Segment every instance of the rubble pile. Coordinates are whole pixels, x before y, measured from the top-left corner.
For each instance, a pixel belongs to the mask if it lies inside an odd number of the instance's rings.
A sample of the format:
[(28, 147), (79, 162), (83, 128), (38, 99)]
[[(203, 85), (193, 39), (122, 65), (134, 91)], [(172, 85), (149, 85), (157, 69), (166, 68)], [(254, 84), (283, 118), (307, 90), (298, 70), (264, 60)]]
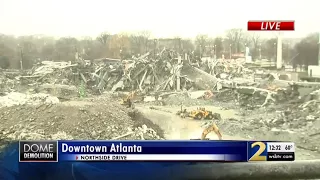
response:
[[(128, 136), (121, 136), (118, 138), (115, 139), (129, 140), (133, 140), (131, 139), (138, 140), (162, 140), (165, 138), (160, 137), (154, 129), (146, 127), (148, 126), (144, 124), (140, 127), (134, 128), (133, 130), (129, 129), (129, 131), (126, 135)], [(131, 131), (133, 132), (130, 132)]]
[[(7, 130), (2, 129), (1, 133), (0, 134), (0, 138), (1, 140), (10, 141), (19, 139), (20, 140), (84, 140), (83, 138), (75, 137), (72, 135), (63, 131), (59, 131), (54, 134), (48, 134), (42, 129), (38, 129), (31, 125), (27, 124), (27, 126), (16, 125), (12, 126)], [(111, 139), (116, 140), (160, 140), (164, 139), (162, 138), (151, 128), (148, 128), (146, 125), (142, 125), (144, 126), (132, 129), (128, 128), (128, 132), (124, 134)], [(109, 140), (109, 139), (105, 139), (100, 138), (96, 139), (94, 140)]]
[[(320, 83), (298, 82), (288, 80), (288, 75), (279, 73), (275, 73), (267, 70), (257, 69), (252, 68), (245, 63), (245, 61), (237, 60), (211, 60), (211, 63), (205, 64), (208, 68), (201, 68), (206, 71), (202, 71), (194, 67), (187, 72), (183, 72), (186, 66), (185, 64), (182, 68), (182, 74), (189, 78), (194, 85), (197, 85), (197, 89), (211, 90), (213, 95), (212, 97), (216, 100), (226, 102), (234, 102), (234, 99), (238, 105), (251, 108), (264, 107), (266, 106), (286, 103), (290, 101), (298, 100), (300, 98), (299, 89), (311, 88), (310, 87), (316, 90), (320, 89)], [(280, 79), (285, 77), (285, 81)], [(210, 83), (207, 82), (211, 79)]]
[(78, 86), (82, 81), (86, 86), (88, 88), (101, 92), (107, 90), (115, 91), (118, 90), (134, 90), (138, 89), (141, 91), (145, 91), (154, 90), (152, 91), (174, 89), (176, 80), (179, 76), (178, 72), (182, 66), (176, 58), (172, 58), (172, 52), (168, 52), (167, 50), (163, 50), (160, 54), (150, 59), (151, 55), (148, 53), (137, 58), (134, 58), (130, 60), (106, 59), (95, 60), (88, 62), (82, 61), (75, 64), (64, 62), (56, 62), (44, 61), (37, 65), (30, 71), (28, 76), (20, 76), (20, 79), (29, 80), (29, 83), (35, 82), (40, 83), (63, 84), (74, 85)]
[(212, 71), (209, 71), (210, 73), (215, 75), (222, 79), (231, 79), (235, 77), (243, 77), (244, 75), (248, 75), (252, 74), (252, 70), (250, 70), (244, 67), (245, 63), (245, 60), (239, 60), (235, 61), (231, 60), (226, 60), (218, 59), (208, 65), (211, 68), (208, 68)]
[(0, 110), (0, 114), (2, 122), (0, 130), (0, 140), (10, 140), (25, 139), (29, 140), (40, 139), (94, 139), (100, 140), (115, 139), (159, 139), (163, 138), (156, 133), (151, 126), (147, 127), (143, 123), (141, 127), (135, 126), (137, 119), (133, 120), (128, 114), (128, 110), (107, 97), (102, 100), (94, 100), (90, 103), (82, 104), (78, 102), (64, 104), (62, 103), (58, 104), (20, 105), (19, 106), (3, 107)]
[[(305, 131), (311, 126), (318, 121), (320, 121), (320, 108), (319, 104), (320, 102), (317, 95), (318, 90), (303, 95), (302, 93), (295, 94), (295, 91), (291, 92), (293, 94), (286, 94), (287, 97), (292, 97), (279, 102), (279, 103), (272, 106), (261, 108), (260, 109), (254, 108), (251, 110), (246, 109), (242, 109), (242, 116), (249, 122), (248, 126), (257, 128), (264, 127), (268, 128), (268, 132), (273, 129), (295, 131)], [(274, 98), (280, 98), (280, 93)], [(257, 102), (262, 103), (257, 99), (255, 103)], [(286, 91), (287, 93), (290, 91)]]
[(40, 62), (42, 63), (37, 64), (28, 72), (28, 76), (21, 76), (20, 78), (31, 83), (33, 82), (37, 82), (55, 84), (68, 84), (73, 83), (69, 81), (75, 80), (76, 75), (78, 74), (77, 70), (78, 64), (71, 64), (71, 62), (59, 62), (45, 61)]
[[(166, 97), (164, 102), (163, 105), (177, 105), (181, 104), (185, 106), (196, 106), (207, 105), (211, 105), (213, 104), (212, 100), (205, 99), (203, 98), (204, 94), (204, 93), (200, 96), (197, 98), (192, 98), (189, 93), (182, 93), (180, 94), (173, 94)], [(200, 93), (202, 93), (201, 91)]]
[[(275, 110), (277, 115), (272, 118), (267, 119), (261, 120), (259, 121), (264, 125), (265, 125), (270, 128), (287, 129), (294, 130), (298, 130), (305, 127), (313, 124), (313, 122), (320, 120), (320, 111), (319, 104), (320, 102), (314, 101), (316, 100), (312, 100), (301, 104), (291, 105), (292, 106), (274, 108), (274, 112)], [(255, 122), (255, 123), (259, 123), (260, 122)]]
[(20, 76), (26, 73), (27, 72), (16, 70), (7, 70), (1, 69), (0, 72), (0, 94), (2, 94), (18, 90), (23, 86), (25, 85), (24, 82), (23, 82), (19, 80), (19, 76)]
[[(141, 91), (148, 91), (152, 90), (154, 91), (170, 89), (174, 89), (176, 80), (179, 76), (178, 72), (182, 66), (181, 62), (178, 62), (178, 59), (173, 58), (171, 54), (169, 54), (164, 50), (155, 58), (149, 58), (149, 53), (146, 54), (138, 58), (136, 58), (130, 63), (125, 64), (124, 76), (124, 80), (126, 81), (128, 85), (135, 89), (139, 89)], [(115, 90), (115, 87), (112, 89)]]
[[(320, 90), (320, 84), (304, 83), (300, 82), (294, 84), (290, 81), (284, 80), (280, 80), (280, 74), (272, 73), (264, 70), (254, 69), (246, 65), (244, 60), (220, 60), (208, 59), (201, 64), (193, 63), (188, 59), (183, 59), (175, 52), (165, 49), (158, 54), (147, 53), (139, 57), (133, 57), (129, 60), (109, 59), (107, 58), (89, 61), (80, 60), (76, 63), (43, 61), (35, 66), (27, 75), (20, 75), (17, 79), (32, 88), (35, 93), (42, 92), (52, 94), (56, 96), (72, 96), (79, 95), (80, 89), (86, 89), (83, 91), (101, 94), (106, 91), (138, 91), (145, 96), (149, 96), (153, 93), (167, 91), (186, 91), (190, 92), (202, 90), (207, 91), (211, 91), (212, 97), (220, 97), (216, 100), (227, 101), (222, 98), (227, 98), (234, 97), (239, 105), (243, 106), (247, 106), (251, 108), (267, 106), (271, 104), (277, 104), (282, 103), (288, 100), (297, 99), (298, 95), (291, 91), (296, 91), (295, 86), (303, 87), (310, 86), (318, 86)], [(157, 98), (151, 97), (146, 98), (150, 99), (159, 100)], [(230, 96), (224, 96), (227, 91)]]

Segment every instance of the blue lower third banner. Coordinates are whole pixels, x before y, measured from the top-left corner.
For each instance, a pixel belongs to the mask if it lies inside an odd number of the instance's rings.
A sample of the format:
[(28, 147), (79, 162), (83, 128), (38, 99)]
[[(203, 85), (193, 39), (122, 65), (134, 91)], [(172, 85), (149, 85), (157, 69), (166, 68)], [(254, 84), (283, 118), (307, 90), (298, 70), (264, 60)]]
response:
[(249, 144), (245, 141), (192, 141), (187, 141), (46, 141), (40, 142), (20, 141), (20, 162), (51, 161), (49, 162), (66, 161), (212, 161), (227, 161), (231, 162), (240, 161), (247, 161), (248, 159), (247, 146)]
[[(107, 178), (115, 180), (132, 179), (132, 180), (151, 179), (159, 180), (168, 179), (187, 179), (199, 174), (199, 169), (207, 168), (208, 164), (196, 161), (230, 161), (293, 161), (295, 158), (295, 144), (291, 142), (238, 141), (22, 141), (9, 143), (0, 153), (0, 179), (16, 180), (35, 179), (72, 179), (76, 180), (93, 179), (103, 179)], [(134, 152), (134, 147), (128, 148), (123, 146), (142, 146)], [(224, 162), (221, 167), (226, 168)], [(189, 162), (191, 158), (194, 162)], [(202, 160), (194, 160), (198, 158)], [(19, 159), (21, 163), (16, 160)]]

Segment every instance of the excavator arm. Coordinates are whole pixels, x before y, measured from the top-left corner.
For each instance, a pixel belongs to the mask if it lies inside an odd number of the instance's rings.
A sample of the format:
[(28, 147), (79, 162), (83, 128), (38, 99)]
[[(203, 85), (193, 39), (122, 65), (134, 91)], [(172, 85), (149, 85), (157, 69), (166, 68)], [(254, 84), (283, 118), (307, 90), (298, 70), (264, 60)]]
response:
[(124, 105), (125, 105), (129, 107), (133, 107), (133, 102), (132, 102), (134, 97), (136, 93), (136, 91), (131, 91), (133, 92), (130, 92), (127, 96), (123, 98), (121, 104)]
[(213, 132), (211, 131), (215, 132), (219, 139), (220, 140), (222, 140), (222, 135), (219, 129), (215, 123), (212, 123), (212, 124), (204, 129), (202, 133), (201, 140), (205, 140), (207, 135), (211, 132)]

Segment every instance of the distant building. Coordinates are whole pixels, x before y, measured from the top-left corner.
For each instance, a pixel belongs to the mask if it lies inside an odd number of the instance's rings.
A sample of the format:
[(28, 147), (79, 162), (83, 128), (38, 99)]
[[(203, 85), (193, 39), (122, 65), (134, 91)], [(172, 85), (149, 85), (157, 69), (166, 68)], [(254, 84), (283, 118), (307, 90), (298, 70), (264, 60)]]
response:
[(231, 57), (233, 59), (245, 58), (245, 53), (235, 53), (237, 54), (232, 54)]

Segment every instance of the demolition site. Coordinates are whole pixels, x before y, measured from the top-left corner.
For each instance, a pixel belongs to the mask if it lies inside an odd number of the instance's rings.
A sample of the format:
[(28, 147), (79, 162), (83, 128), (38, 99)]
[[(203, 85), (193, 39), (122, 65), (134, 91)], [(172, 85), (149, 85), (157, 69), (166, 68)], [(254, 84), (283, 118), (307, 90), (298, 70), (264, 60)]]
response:
[[(16, 62), (18, 70), (4, 65), (0, 72), (0, 114), (1, 118), (0, 135), (1, 142), (6, 142), (13, 140), (191, 140), (189, 139), (288, 141), (295, 143), (296, 150), (295, 155), (297, 160), (311, 160), (320, 158), (320, 111), (319, 107), (320, 93), (320, 84), (317, 77), (317, 65), (306, 67), (290, 67), (291, 59), (300, 58), (292, 55), (288, 60), (282, 58), (282, 49), (285, 49), (280, 36), (275, 41), (277, 50), (274, 54), (274, 59), (269, 60), (261, 58), (261, 49), (241, 46), (236, 49), (245, 49), (241, 52), (231, 49), (240, 43), (233, 42), (222, 50), (223, 46), (213, 45), (208, 47), (201, 44), (207, 42), (202, 35), (193, 44), (196, 50), (188, 50), (187, 46), (161, 45), (161, 41), (146, 38), (152, 48), (138, 48), (141, 54), (122, 55), (129, 49), (122, 48), (115, 50), (118, 54), (108, 53), (112, 57), (88, 58), (88, 49), (83, 48), (83, 52), (76, 51), (69, 59), (60, 60), (62, 52), (57, 56), (34, 59), (26, 66), (26, 60), (29, 56), (26, 47), (22, 47)], [(109, 41), (120, 36), (102, 34), (96, 41), (104, 45)], [(0, 49), (0, 56), (5, 63), (5, 52)], [(180, 38), (171, 41), (182, 43)], [(251, 50), (255, 57), (251, 57)], [(5, 143), (0, 146), (5, 147)]]

